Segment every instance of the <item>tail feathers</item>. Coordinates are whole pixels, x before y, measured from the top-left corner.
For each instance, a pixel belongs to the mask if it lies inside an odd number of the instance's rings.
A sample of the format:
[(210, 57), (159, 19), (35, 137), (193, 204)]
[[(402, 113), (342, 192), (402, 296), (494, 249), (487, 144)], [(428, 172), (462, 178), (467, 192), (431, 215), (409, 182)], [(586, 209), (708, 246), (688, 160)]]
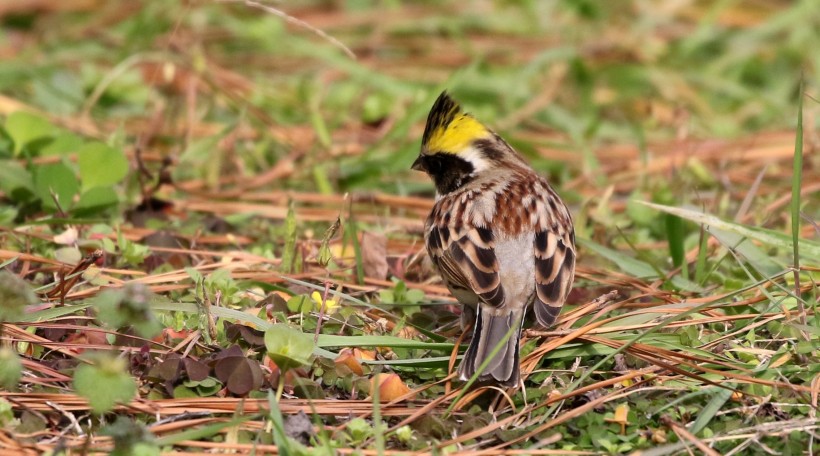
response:
[[(521, 327), (523, 318), (523, 309), (516, 309), (504, 315), (494, 316), (483, 310), (479, 304), (473, 337), (471, 342), (459, 368), (459, 373), (461, 380), (469, 380), (481, 367), (485, 360), (490, 359), (487, 365), (480, 373), (477, 380), (480, 383), (487, 383), (510, 387), (518, 385), (520, 377), (519, 343)], [(496, 354), (490, 358), (493, 351), (501, 344)]]

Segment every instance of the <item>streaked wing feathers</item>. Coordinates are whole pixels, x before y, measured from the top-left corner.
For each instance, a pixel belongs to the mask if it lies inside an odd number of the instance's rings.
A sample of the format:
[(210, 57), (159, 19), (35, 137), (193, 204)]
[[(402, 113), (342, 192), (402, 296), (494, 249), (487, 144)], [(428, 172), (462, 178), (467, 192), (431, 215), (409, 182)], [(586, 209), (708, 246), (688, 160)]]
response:
[(504, 302), (504, 290), (500, 283), (498, 262), (494, 250), (493, 233), (488, 227), (464, 229), (459, 232), (452, 232), (450, 227), (433, 225), (429, 230), (427, 241), (428, 250), (434, 262), (446, 278), (452, 285), (470, 290), (480, 297), (482, 301), (491, 306), (498, 307), (502, 306)]
[(538, 323), (548, 328), (556, 319), (569, 292), (574, 278), (575, 257), (574, 236), (571, 232), (562, 235), (551, 231), (543, 230), (536, 233), (534, 239), (535, 272), (536, 278), (536, 297), (533, 305)]

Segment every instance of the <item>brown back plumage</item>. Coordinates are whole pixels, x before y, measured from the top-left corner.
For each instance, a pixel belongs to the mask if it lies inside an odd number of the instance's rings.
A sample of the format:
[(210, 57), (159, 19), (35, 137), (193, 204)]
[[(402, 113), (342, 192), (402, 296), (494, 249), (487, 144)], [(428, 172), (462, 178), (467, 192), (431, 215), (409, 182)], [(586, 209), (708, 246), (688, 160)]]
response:
[(422, 152), (413, 167), (430, 173), (439, 191), (439, 197), (426, 223), (425, 237), (428, 253), (439, 270), (446, 285), (463, 305), (476, 307), (473, 337), (459, 367), (460, 378), (466, 380), (476, 375), (479, 382), (508, 386), (518, 385), (520, 377), (519, 348), (520, 328), (526, 308), (532, 303), (538, 322), (546, 328), (554, 322), (570, 290), (574, 276), (575, 250), (572, 220), (567, 208), (550, 186), (504, 141), (466, 113), (444, 92), (434, 103), (425, 127)]

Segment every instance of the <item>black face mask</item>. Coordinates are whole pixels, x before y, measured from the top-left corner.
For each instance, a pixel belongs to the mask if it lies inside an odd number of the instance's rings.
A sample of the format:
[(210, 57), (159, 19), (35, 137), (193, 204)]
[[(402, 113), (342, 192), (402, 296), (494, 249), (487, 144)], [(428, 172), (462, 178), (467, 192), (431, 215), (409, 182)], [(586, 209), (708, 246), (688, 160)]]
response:
[(412, 165), (412, 169), (426, 172), (433, 180), (439, 194), (446, 194), (456, 190), (471, 181), (475, 170), (474, 166), (470, 163), (462, 158), (452, 154), (446, 153), (439, 153), (430, 155), (420, 155)]

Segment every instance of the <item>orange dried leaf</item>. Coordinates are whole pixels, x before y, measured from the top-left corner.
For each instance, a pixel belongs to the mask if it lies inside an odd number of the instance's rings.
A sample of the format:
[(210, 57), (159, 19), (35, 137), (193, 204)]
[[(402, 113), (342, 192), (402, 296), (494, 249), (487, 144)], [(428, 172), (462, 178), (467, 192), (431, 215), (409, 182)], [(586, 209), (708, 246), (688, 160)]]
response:
[(376, 360), (376, 354), (375, 350), (364, 350), (357, 348), (353, 348), (353, 354), (355, 358), (365, 360)]
[(613, 418), (605, 418), (606, 422), (619, 424), (621, 427), (621, 433), (623, 436), (626, 432), (626, 426), (629, 424), (628, 419), (629, 406), (625, 403), (617, 405), (615, 409)]
[(790, 361), (792, 357), (790, 353), (784, 353), (777, 359), (773, 361), (772, 362), (769, 366), (769, 368), (776, 368), (781, 366), (785, 364)]
[[(373, 379), (371, 383), (371, 389), (377, 385), (378, 385), (379, 391), (379, 398), (380, 402), (390, 402), (404, 396), (412, 391), (401, 379), (397, 374), (392, 373), (390, 374), (377, 374)], [(416, 395), (408, 397), (411, 401)]]
[(273, 292), (281, 297), (286, 301), (292, 297), (292, 295), (286, 292), (279, 290), (277, 290)]
[(160, 343), (170, 343), (175, 340), (184, 340), (190, 335), (192, 331), (187, 329), (183, 329), (179, 331), (177, 331), (172, 328), (164, 328), (161, 333), (152, 339), (154, 341)]
[(360, 376), (364, 374), (363, 368), (360, 362), (356, 358), (353, 352), (349, 349), (344, 349), (334, 361), (337, 366), (345, 366), (353, 373)]

